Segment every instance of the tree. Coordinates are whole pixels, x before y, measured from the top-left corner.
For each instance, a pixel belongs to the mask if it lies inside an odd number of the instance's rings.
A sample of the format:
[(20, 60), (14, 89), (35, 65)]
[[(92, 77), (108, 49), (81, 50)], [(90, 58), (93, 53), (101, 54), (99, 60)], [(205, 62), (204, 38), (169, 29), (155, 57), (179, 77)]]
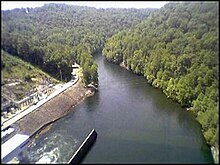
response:
[[(178, 102), (185, 107), (192, 107), (194, 113), (200, 123), (201, 123), (203, 132), (208, 144), (212, 145), (216, 144), (216, 135), (218, 124), (215, 119), (218, 118), (217, 104), (218, 106), (218, 58), (218, 26), (218, 5), (216, 2), (210, 3), (194, 3), (169, 3), (163, 8), (152, 13), (149, 17), (133, 28), (123, 32), (115, 34), (107, 41), (103, 50), (103, 54), (109, 61), (117, 63), (123, 62), (127, 68), (137, 74), (142, 74), (152, 86), (159, 88), (170, 98)], [(123, 43), (120, 47), (118, 43)]]

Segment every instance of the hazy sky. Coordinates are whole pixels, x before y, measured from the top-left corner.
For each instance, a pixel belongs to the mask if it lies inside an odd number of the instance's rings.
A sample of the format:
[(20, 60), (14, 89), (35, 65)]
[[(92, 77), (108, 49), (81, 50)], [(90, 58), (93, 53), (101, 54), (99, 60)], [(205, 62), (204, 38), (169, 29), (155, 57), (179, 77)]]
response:
[(160, 8), (164, 6), (169, 1), (1, 1), (1, 10), (5, 10), (24, 7), (24, 8), (28, 7), (32, 7), (32, 8), (36, 7), (40, 7), (44, 5), (46, 3), (62, 3), (74, 5), (87, 6), (99, 8), (109, 8), (113, 7), (118, 8)]

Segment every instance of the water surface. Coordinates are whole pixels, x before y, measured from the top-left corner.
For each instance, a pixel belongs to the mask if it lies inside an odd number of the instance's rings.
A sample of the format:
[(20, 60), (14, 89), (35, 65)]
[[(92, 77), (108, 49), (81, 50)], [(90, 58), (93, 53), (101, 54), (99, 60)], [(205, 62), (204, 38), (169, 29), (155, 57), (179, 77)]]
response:
[(199, 124), (195, 120), (193, 116), (171, 100), (166, 98), (159, 89), (155, 89), (149, 85), (144, 77), (136, 75), (114, 64), (109, 63), (100, 55), (96, 55), (95, 60), (98, 65), (99, 79), (99, 91), (93, 96), (86, 99), (82, 103), (75, 107), (73, 111), (66, 116), (55, 123), (50, 130), (35, 140), (30, 147), (21, 153), (19, 158), (21, 162), (53, 162), (66, 163), (90, 131), (94, 128), (98, 134), (96, 142), (81, 163), (213, 163), (211, 153), (202, 136)]

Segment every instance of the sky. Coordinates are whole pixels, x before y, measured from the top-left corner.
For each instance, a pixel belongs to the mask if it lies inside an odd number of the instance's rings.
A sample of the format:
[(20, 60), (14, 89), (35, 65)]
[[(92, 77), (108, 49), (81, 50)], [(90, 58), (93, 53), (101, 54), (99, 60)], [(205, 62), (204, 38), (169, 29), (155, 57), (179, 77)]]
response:
[(37, 7), (41, 7), (46, 3), (63, 3), (71, 5), (87, 6), (99, 8), (138, 8), (136, 9), (145, 8), (160, 8), (164, 6), (169, 1), (1, 1), (1, 10), (10, 10), (16, 8), (20, 8), (33, 7), (31, 8)]

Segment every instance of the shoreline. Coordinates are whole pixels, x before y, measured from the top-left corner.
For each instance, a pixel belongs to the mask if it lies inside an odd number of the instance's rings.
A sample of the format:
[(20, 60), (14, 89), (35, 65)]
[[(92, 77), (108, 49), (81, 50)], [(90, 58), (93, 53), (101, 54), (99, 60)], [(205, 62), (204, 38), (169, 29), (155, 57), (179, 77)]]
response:
[[(210, 148), (212, 156), (214, 163), (214, 164), (218, 164), (219, 162), (219, 148), (218, 148), (214, 146), (210, 146)], [(129, 71), (130, 71), (135, 74), (135, 73), (131, 71), (128, 67), (125, 66), (124, 61), (120, 63), (119, 66)], [(191, 109), (192, 108), (188, 108), (187, 110), (186, 108), (186, 111), (190, 111)], [(167, 95), (166, 97), (168, 98)], [(196, 121), (198, 122), (197, 119)], [(207, 142), (206, 143), (208, 146)]]
[(33, 112), (24, 117), (13, 124), (18, 129), (18, 133), (25, 134), (30, 136), (30, 142), (34, 139), (36, 138), (43, 133), (48, 131), (53, 124), (55, 122), (65, 116), (74, 109), (73, 108), (79, 104), (86, 98), (91, 96), (94, 95), (95, 91), (93, 88), (84, 88), (81, 79), (78, 82), (66, 90), (47, 102)]
[(214, 163), (215, 164), (219, 164), (219, 148), (215, 147), (216, 146), (211, 146), (211, 152), (213, 157)]
[(55, 122), (64, 117), (71, 112), (71, 108), (73, 108), (82, 102), (88, 97), (92, 96), (94, 93), (93, 94), (85, 97), (81, 100), (75, 105), (74, 105), (68, 109), (66, 113), (56, 119), (45, 124), (40, 128), (33, 133), (30, 138), (33, 140), (39, 136), (45, 133), (50, 130), (50, 129)]

